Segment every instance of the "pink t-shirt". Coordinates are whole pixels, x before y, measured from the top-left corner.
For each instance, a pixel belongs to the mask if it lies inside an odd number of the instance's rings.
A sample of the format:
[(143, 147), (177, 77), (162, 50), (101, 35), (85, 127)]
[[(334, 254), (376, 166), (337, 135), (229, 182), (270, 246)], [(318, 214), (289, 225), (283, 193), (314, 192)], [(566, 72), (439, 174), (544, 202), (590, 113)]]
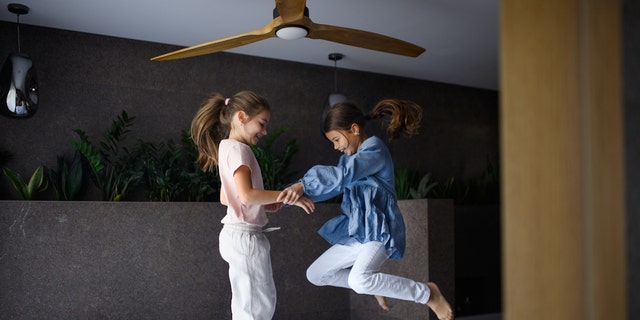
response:
[(221, 222), (234, 224), (241, 223), (263, 227), (268, 221), (266, 214), (262, 205), (257, 205), (243, 204), (240, 200), (233, 176), (234, 172), (241, 166), (246, 166), (250, 169), (252, 185), (254, 189), (264, 190), (262, 177), (260, 168), (256, 158), (249, 146), (236, 140), (230, 139), (225, 139), (220, 142), (218, 153), (218, 168), (221, 181), (221, 188), (225, 193), (228, 206), (226, 215)]

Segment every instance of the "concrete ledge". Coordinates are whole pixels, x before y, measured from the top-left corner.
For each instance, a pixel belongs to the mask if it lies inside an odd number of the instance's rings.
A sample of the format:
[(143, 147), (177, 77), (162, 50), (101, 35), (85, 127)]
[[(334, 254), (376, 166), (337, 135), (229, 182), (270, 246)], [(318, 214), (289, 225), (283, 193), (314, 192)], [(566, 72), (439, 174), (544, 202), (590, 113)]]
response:
[[(218, 236), (225, 207), (217, 203), (99, 202), (0, 201), (0, 319), (214, 319), (221, 320), (230, 319), (230, 291), (227, 274), (228, 268), (218, 251)], [(282, 230), (268, 234), (272, 248), (272, 260), (278, 294), (278, 305), (274, 319), (342, 320), (357, 317), (362, 308), (347, 289), (313, 286), (306, 280), (305, 273), (309, 264), (329, 246), (315, 231), (329, 218), (339, 213), (339, 204), (318, 204), (316, 212), (309, 216), (297, 208), (286, 208), (270, 216), (270, 226), (281, 226)], [(402, 206), (410, 237), (407, 257), (396, 266), (389, 263), (390, 268), (414, 270), (422, 277), (438, 277), (443, 285), (454, 278), (453, 267), (436, 276), (433, 264), (430, 273), (424, 273), (426, 251), (427, 213), (453, 217), (452, 204), (449, 213), (437, 211), (439, 200), (419, 200), (420, 213), (413, 214)], [(453, 251), (430, 248), (429, 259), (444, 261), (448, 258), (432, 258), (432, 252), (442, 251), (453, 256)], [(425, 318), (416, 314), (402, 319)], [(406, 303), (397, 302), (398, 310)], [(446, 233), (449, 227), (437, 228)], [(434, 227), (431, 217), (428, 223)]]

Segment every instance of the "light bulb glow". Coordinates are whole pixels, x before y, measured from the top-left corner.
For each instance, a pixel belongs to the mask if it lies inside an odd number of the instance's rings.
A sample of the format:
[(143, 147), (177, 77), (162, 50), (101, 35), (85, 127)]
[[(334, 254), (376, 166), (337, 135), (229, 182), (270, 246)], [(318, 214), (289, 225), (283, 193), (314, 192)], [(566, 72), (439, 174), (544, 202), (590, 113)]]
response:
[(276, 33), (277, 37), (288, 40), (293, 40), (305, 37), (308, 33), (306, 29), (301, 27), (295, 26), (287, 26), (277, 30)]

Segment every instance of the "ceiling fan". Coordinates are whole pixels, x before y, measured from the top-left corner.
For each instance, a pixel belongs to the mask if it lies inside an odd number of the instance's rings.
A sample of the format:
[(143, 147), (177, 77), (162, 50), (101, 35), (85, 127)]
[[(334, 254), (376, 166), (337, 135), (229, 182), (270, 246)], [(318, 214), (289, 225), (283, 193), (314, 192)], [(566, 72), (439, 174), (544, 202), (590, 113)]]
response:
[(273, 20), (264, 27), (237, 35), (189, 47), (152, 58), (158, 61), (180, 59), (212, 53), (230, 49), (274, 37), (286, 39), (296, 39), (304, 37), (315, 39), (320, 39), (373, 50), (412, 57), (417, 57), (426, 49), (404, 41), (375, 33), (331, 25), (316, 24), (309, 17), (309, 11), (306, 5), (306, 0), (275, 0), (276, 7), (273, 12)]

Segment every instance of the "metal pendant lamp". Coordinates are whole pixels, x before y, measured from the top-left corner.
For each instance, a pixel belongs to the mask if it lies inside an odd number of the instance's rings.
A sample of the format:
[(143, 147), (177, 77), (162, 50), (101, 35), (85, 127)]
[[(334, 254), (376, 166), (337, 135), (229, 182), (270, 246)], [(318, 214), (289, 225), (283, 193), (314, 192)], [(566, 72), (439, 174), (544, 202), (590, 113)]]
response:
[(35, 114), (38, 108), (39, 97), (36, 73), (33, 61), (26, 55), (21, 53), (20, 30), (19, 16), (29, 13), (29, 8), (21, 4), (12, 3), (8, 5), (8, 10), (17, 15), (17, 53), (11, 53), (6, 59), (0, 71), (0, 108), (3, 115), (15, 118), (27, 118)]

